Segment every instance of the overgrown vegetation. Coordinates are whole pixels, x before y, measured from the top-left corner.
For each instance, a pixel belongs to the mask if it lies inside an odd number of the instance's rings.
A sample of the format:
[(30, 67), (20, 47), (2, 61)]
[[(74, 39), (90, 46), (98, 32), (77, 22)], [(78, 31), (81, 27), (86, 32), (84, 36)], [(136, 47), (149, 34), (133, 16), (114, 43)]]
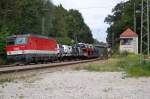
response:
[(148, 61), (144, 61), (141, 65), (140, 60), (140, 56), (139, 55), (129, 54), (125, 56), (122, 56), (120, 60), (117, 65), (119, 66), (117, 67), (123, 68), (121, 69), (125, 70), (129, 77), (130, 76), (138, 77), (141, 76), (147, 76), (145, 77), (150, 76), (150, 62)]
[(143, 62), (143, 64), (140, 63), (140, 57), (139, 55), (131, 54), (124, 52), (126, 53), (118, 54), (113, 55), (113, 58), (108, 60), (101, 64), (91, 64), (84, 68), (85, 69), (91, 71), (99, 71), (106, 72), (104, 71), (109, 72), (107, 71), (112, 72), (119, 71), (126, 72), (127, 75), (125, 76), (134, 77), (138, 77), (143, 76), (147, 77), (150, 76), (150, 62), (148, 61)]

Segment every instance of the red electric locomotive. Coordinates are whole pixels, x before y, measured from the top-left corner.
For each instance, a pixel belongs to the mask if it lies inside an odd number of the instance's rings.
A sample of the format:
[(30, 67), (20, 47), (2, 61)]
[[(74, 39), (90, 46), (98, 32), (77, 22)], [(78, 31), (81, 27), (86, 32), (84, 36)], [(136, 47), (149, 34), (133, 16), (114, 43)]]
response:
[(52, 61), (57, 59), (57, 52), (58, 54), (57, 47), (57, 43), (55, 39), (50, 38), (42, 36), (35, 35), (31, 34), (25, 34), (23, 35), (19, 35), (11, 36), (7, 38), (7, 44), (6, 49), (9, 63), (10, 62), (21, 62), (25, 63), (36, 62), (41, 62)]

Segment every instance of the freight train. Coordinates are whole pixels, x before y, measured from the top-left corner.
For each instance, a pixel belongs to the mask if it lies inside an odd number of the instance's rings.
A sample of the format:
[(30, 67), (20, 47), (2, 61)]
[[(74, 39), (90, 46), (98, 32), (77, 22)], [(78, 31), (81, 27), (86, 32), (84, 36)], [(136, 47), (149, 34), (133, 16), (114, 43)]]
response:
[(106, 47), (99, 46), (95, 46), (91, 44), (79, 43), (72, 46), (66, 45), (62, 45), (58, 44), (56, 40), (53, 38), (31, 34), (24, 34), (20, 35), (16, 35), (10, 36), (7, 38), (7, 43), (6, 47), (7, 57), (8, 63), (16, 62), (20, 62), (26, 64), (33, 63), (37, 63), (41, 62), (41, 63), (58, 61), (71, 60), (82, 59), (99, 58), (97, 57), (103, 58), (105, 57), (106, 59), (107, 54)]

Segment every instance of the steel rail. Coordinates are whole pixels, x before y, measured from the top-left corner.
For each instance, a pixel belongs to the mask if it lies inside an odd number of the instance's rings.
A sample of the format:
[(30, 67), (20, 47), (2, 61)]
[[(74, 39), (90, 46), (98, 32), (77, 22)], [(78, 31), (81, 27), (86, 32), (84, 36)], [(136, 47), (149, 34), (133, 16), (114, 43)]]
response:
[(79, 61), (67, 62), (59, 63), (45, 64), (32, 65), (18, 66), (12, 66), (14, 67), (9, 66), (0, 68), (0, 72), (1, 74), (4, 73), (9, 73), (22, 71), (33, 70), (38, 69), (51, 68), (60, 67), (72, 65), (84, 63), (92, 62), (100, 60), (100, 58), (96, 58), (98, 59), (92, 59)]

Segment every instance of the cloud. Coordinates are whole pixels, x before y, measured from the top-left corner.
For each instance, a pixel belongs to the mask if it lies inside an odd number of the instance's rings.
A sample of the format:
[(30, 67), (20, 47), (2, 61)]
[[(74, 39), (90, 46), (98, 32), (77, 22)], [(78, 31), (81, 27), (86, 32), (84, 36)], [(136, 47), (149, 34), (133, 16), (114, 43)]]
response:
[(112, 8), (118, 3), (124, 0), (52, 0), (52, 1), (55, 5), (62, 4), (64, 8), (69, 9), (67, 10), (71, 9), (75, 9), (79, 10), (82, 14), (83, 17), (85, 21), (92, 31), (93, 37), (100, 41), (102, 41), (106, 42), (106, 37), (107, 35), (106, 30), (108, 26), (105, 22), (104, 24), (104, 20), (107, 15), (111, 13)]

